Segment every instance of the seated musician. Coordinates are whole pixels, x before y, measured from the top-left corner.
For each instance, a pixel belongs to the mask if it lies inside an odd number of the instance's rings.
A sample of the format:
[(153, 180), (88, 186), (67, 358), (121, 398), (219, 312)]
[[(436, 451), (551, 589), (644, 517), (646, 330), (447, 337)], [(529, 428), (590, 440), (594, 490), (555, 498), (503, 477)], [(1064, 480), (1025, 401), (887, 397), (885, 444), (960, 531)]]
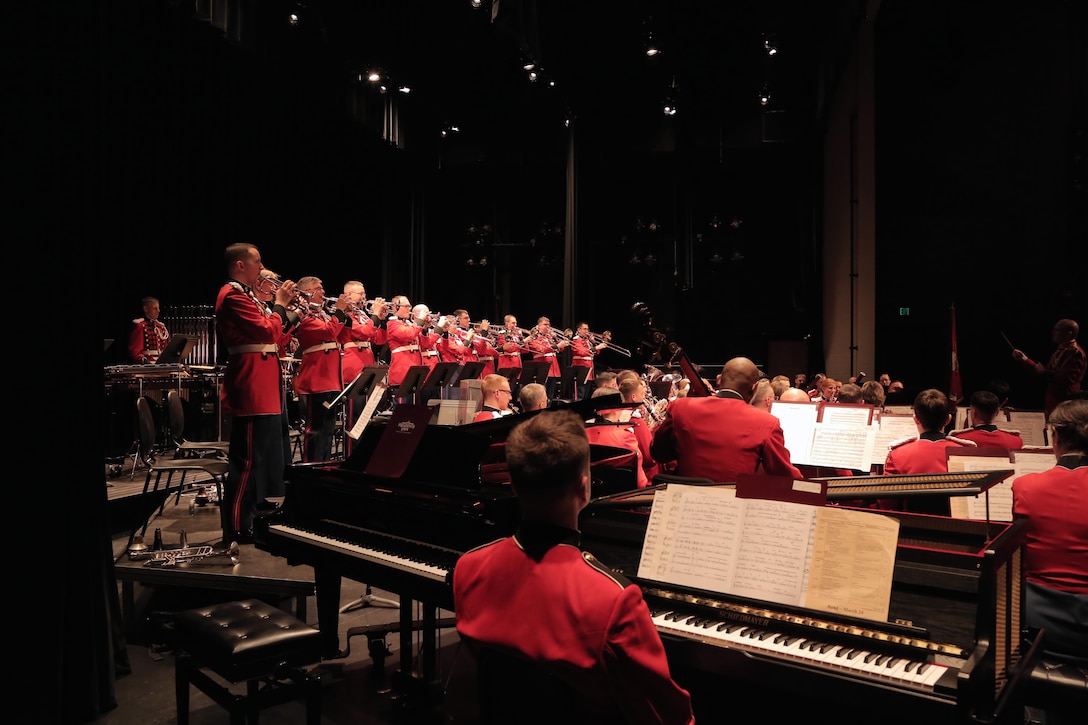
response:
[[(476, 656), (480, 674), (481, 708), (485, 722), (565, 722), (695, 723), (689, 694), (672, 679), (665, 651), (640, 589), (579, 549), (579, 515), (590, 499), (590, 449), (583, 422), (573, 410), (543, 411), (513, 428), (505, 444), (511, 479), (521, 510), (521, 524), (514, 535), (474, 549), (458, 559), (453, 575), (453, 591), (458, 633)], [(554, 696), (524, 697), (522, 692), (512, 692), (504, 685), (541, 692), (547, 682)], [(511, 712), (499, 712), (499, 699), (510, 702)], [(534, 676), (513, 676), (530, 669)]]
[(668, 405), (664, 419), (655, 429), (650, 450), (655, 460), (669, 471), (675, 460), (675, 475), (706, 478), (718, 482), (735, 482), (739, 473), (763, 473), (803, 478), (801, 471), (791, 463), (789, 451), (785, 446), (783, 429), (778, 418), (749, 404), (749, 399), (761, 375), (757, 367), (749, 358), (740, 357), (729, 360), (723, 367), (717, 396), (679, 397)]
[(994, 422), (1001, 408), (1001, 401), (995, 393), (987, 390), (980, 390), (973, 393), (970, 399), (970, 414), (971, 428), (952, 431), (949, 435), (974, 442), (980, 447), (996, 447), (1015, 450), (1023, 448), (1023, 441), (1019, 432), (999, 429)]
[[(1024, 618), (1025, 625), (1045, 629), (1044, 651), (1059, 658), (1088, 666), (1088, 399), (1072, 399), (1058, 404), (1050, 414), (1051, 438), (1057, 465), (1046, 471), (1021, 475), (1012, 483), (1013, 516), (1026, 524)], [(1068, 714), (1046, 711), (1045, 725), (1062, 725), (1078, 721)]]
[(522, 386), (519, 392), (519, 409), (521, 413), (544, 409), (548, 408), (549, 402), (546, 387), (539, 383), (531, 383)]
[[(599, 409), (599, 418), (592, 424), (587, 424), (587, 434), (591, 443), (629, 450), (636, 455), (636, 483), (638, 488), (644, 488), (651, 485), (644, 468), (643, 457), (635, 431), (630, 408)], [(611, 388), (601, 388), (592, 393), (593, 398), (617, 394)]]
[(513, 413), (509, 406), (512, 400), (512, 392), (509, 379), (495, 372), (484, 377), (480, 384), (483, 402), (482, 409), (474, 416), (473, 423), (497, 418)]
[[(977, 447), (974, 442), (945, 435), (944, 430), (951, 419), (950, 404), (946, 395), (938, 389), (925, 389), (916, 396), (913, 407), (914, 418), (919, 434), (891, 444), (884, 466), (883, 474), (890, 475), (937, 473), (947, 472), (946, 448)], [(886, 510), (907, 510), (917, 513), (925, 513), (949, 516), (950, 508), (947, 496), (937, 497), (921, 497), (911, 500), (898, 499), (878, 499), (875, 508)]]

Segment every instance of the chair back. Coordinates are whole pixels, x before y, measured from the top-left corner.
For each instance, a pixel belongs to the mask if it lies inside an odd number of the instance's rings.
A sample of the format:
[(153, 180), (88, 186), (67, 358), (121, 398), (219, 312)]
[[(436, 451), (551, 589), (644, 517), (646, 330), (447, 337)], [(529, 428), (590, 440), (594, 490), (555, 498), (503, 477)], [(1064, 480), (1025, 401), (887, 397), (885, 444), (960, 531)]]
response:
[(179, 393), (175, 390), (170, 390), (167, 395), (168, 417), (170, 436), (175, 444), (179, 444), (185, 440), (184, 432), (185, 430), (185, 413), (183, 404)]
[(514, 654), (503, 653), (484, 647), (474, 648), (477, 664), (478, 706), (482, 725), (508, 725), (513, 722), (522, 725), (603, 725), (627, 722), (620, 712), (602, 713), (599, 707), (585, 701), (574, 686), (545, 663), (533, 661)]
[(151, 406), (151, 401), (145, 396), (139, 396), (136, 401), (137, 421), (137, 431), (140, 454), (145, 461), (151, 460), (154, 456), (156, 441), (156, 432), (157, 428)]

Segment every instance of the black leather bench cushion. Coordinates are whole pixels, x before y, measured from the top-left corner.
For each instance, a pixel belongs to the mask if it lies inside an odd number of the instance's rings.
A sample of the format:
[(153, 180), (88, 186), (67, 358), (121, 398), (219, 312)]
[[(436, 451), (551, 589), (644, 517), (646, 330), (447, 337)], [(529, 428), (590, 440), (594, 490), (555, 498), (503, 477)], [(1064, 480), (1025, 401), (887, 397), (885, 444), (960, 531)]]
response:
[(194, 661), (213, 670), (221, 676), (235, 683), (273, 674), (283, 666), (296, 667), (320, 662), (321, 643), (319, 631), (285, 612), (258, 599), (209, 605), (180, 612), (174, 617), (177, 646), (192, 657)]

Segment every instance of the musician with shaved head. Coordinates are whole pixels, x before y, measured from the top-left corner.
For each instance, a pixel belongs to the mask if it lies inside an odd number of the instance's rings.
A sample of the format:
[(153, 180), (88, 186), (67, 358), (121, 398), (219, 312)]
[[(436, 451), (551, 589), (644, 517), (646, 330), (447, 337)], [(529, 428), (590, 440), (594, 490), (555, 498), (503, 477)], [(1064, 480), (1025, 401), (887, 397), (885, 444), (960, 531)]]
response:
[(668, 469), (667, 463), (673, 463), (675, 475), (707, 478), (716, 482), (735, 482), (739, 473), (763, 473), (803, 478), (801, 471), (791, 463), (790, 455), (784, 444), (784, 434), (778, 418), (747, 403), (760, 377), (760, 371), (749, 358), (737, 357), (728, 361), (723, 368), (717, 397), (680, 397), (670, 403), (664, 419), (655, 430), (650, 450), (654, 459)]

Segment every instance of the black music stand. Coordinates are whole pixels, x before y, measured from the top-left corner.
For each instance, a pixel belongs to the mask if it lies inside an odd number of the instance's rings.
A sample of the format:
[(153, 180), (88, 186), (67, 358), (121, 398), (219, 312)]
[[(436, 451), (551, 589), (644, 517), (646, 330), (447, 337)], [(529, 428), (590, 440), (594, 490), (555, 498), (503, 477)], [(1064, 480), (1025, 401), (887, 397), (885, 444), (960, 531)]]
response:
[(460, 381), (478, 379), (482, 373), (484, 368), (484, 362), (474, 361), (463, 364), (450, 382), (449, 386), (457, 385)]
[(400, 403), (407, 404), (418, 404), (419, 395), (422, 385), (432, 370), (429, 365), (416, 365), (409, 368), (404, 378), (397, 388), (395, 396)]
[(353, 401), (357, 407), (360, 412), (365, 405), (375, 385), (382, 381), (388, 373), (388, 366), (375, 365), (365, 367), (356, 379), (350, 384), (349, 399)]
[(533, 361), (524, 363), (521, 374), (519, 378), (519, 383), (523, 386), (530, 383), (538, 383), (546, 386), (551, 365), (550, 361)]
[(446, 390), (455, 381), (460, 364), (455, 362), (439, 362), (433, 367), (420, 389), (420, 404), (426, 404), (430, 400), (435, 398), (444, 399), (448, 398)]
[(652, 381), (648, 383), (651, 393), (655, 398), (660, 400), (669, 398), (671, 395), (674, 383), (669, 381)]
[(157, 359), (155, 364), (162, 365), (173, 365), (181, 363), (193, 350), (197, 342), (196, 338), (184, 335), (175, 335), (171, 337), (166, 346)]
[(555, 390), (555, 398), (577, 400), (585, 397), (578, 395), (579, 391), (587, 384), (587, 380), (592, 368), (588, 366), (579, 366), (571, 365), (563, 370)]

